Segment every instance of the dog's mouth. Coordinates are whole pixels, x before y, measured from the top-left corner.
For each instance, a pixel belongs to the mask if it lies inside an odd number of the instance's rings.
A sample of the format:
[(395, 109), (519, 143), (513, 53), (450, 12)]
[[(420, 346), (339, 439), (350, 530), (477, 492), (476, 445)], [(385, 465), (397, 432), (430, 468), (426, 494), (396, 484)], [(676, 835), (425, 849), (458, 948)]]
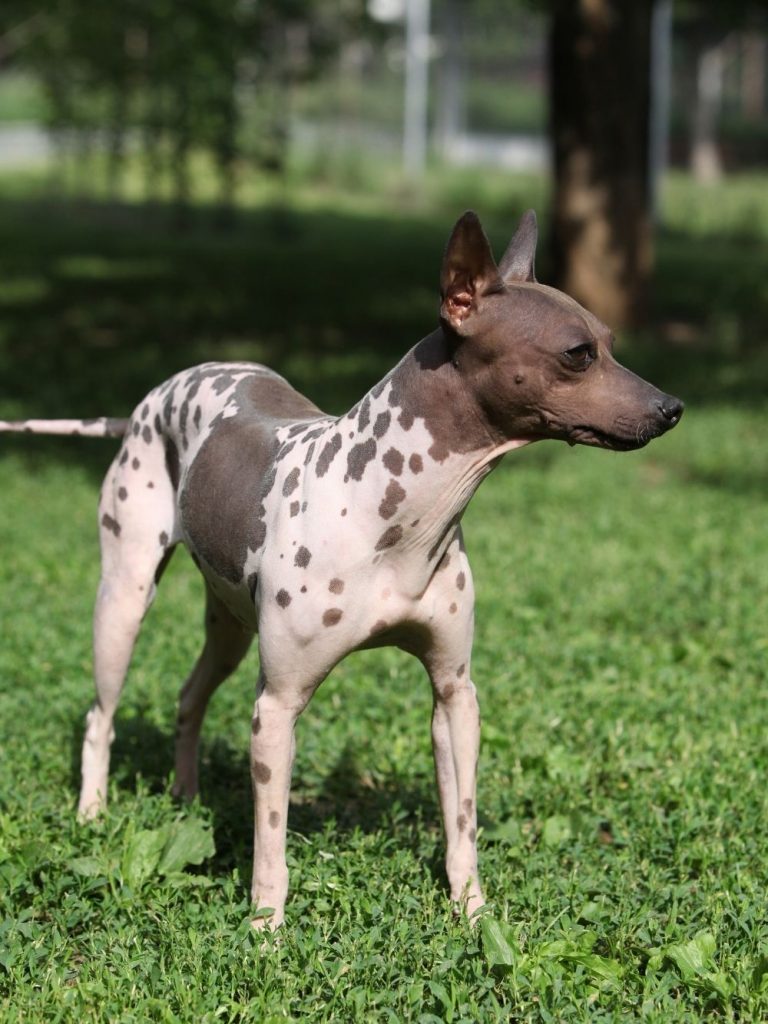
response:
[(609, 433), (587, 425), (576, 425), (568, 430), (565, 438), (570, 445), (579, 444), (616, 451), (631, 451), (638, 450), (644, 447), (659, 434), (652, 429), (647, 428), (640, 430), (632, 437)]

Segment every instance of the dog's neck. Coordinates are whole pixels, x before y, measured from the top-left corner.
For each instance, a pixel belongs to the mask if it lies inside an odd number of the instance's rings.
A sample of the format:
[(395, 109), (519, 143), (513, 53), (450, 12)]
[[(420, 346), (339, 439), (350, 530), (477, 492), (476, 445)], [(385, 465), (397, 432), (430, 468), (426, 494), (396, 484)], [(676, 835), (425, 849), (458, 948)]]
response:
[[(505, 452), (528, 443), (524, 440), (506, 440), (494, 435), (452, 357), (451, 348), (441, 328), (419, 342), (383, 380), (373, 388), (344, 419), (355, 420), (377, 439), (377, 456), (366, 470), (366, 480), (372, 485), (368, 492), (383, 497), (375, 513), (382, 530), (378, 551), (382, 560), (419, 564), (433, 571), (451, 540), (464, 511), (476, 489)], [(412, 559), (414, 550), (424, 553), (422, 558)], [(399, 557), (408, 552), (408, 561)]]

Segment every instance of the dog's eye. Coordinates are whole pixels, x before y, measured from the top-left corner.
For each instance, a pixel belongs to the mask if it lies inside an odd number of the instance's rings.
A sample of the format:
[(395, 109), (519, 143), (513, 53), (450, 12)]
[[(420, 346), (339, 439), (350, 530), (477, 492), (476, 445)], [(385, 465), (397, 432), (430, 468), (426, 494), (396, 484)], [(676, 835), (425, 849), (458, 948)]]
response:
[(594, 361), (595, 355), (593, 347), (587, 343), (583, 343), (566, 350), (562, 355), (571, 368), (580, 371), (586, 370), (589, 365)]

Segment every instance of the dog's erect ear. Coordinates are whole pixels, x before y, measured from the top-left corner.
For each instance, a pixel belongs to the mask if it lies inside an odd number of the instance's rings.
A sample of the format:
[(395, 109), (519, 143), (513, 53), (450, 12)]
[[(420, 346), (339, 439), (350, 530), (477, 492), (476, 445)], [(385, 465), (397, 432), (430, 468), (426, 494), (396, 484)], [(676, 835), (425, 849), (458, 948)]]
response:
[(536, 213), (531, 209), (526, 212), (521, 219), (520, 223), (503, 256), (499, 269), (502, 277), (505, 281), (521, 281), (535, 282), (534, 268), (535, 254), (538, 234)]
[(441, 271), (441, 321), (458, 334), (469, 334), (469, 321), (484, 296), (504, 290), (504, 285), (493, 257), (489, 243), (476, 214), (469, 210), (456, 223), (446, 248)]

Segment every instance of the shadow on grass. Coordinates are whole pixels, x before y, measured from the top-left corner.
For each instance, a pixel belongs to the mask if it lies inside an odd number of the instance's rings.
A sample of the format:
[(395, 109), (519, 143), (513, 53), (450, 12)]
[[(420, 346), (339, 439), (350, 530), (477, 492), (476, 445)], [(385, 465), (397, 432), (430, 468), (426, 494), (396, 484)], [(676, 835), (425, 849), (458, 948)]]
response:
[[(308, 836), (322, 832), (329, 820), (334, 822), (334, 831), (343, 835), (358, 830), (368, 835), (382, 829), (396, 835), (399, 848), (420, 849), (412, 824), (422, 818), (439, 823), (439, 812), (434, 781), (393, 774), (373, 787), (367, 774), (359, 769), (366, 751), (347, 742), (319, 786), (306, 784), (299, 775), (294, 778), (289, 813), (289, 830)], [(216, 850), (211, 869), (220, 875), (229, 875), (235, 867), (243, 878), (251, 876), (253, 812), (248, 755), (220, 738), (201, 742), (200, 800), (212, 812)], [(153, 793), (166, 793), (173, 756), (173, 736), (136, 714), (116, 721), (116, 734), (111, 753), (111, 782), (127, 793), (135, 793), (138, 776)], [(83, 732), (79, 719), (72, 730), (71, 785), (76, 792), (80, 784), (80, 754)], [(445, 881), (439, 849), (429, 866), (437, 881)], [(397, 822), (392, 818), (395, 806), (398, 810)]]
[[(211, 359), (251, 359), (271, 365), (329, 412), (344, 412), (413, 344), (436, 325), (438, 275), (442, 250), (456, 212), (422, 214), (388, 211), (379, 215), (266, 208), (241, 212), (236, 226), (226, 234), (210, 231), (205, 210), (184, 236), (170, 232), (168, 210), (92, 203), (71, 205), (0, 201), (0, 413), (10, 417), (127, 415), (149, 389), (181, 368)], [(619, 348), (619, 356), (640, 373), (694, 405), (709, 403), (763, 404), (768, 355), (762, 338), (768, 318), (768, 255), (758, 242), (734, 238), (705, 240), (666, 233), (659, 238), (655, 317), (660, 329), (644, 332)], [(15, 437), (12, 450), (23, 451), (30, 463), (70, 460), (101, 476), (115, 446)], [(481, 211), (499, 253), (514, 224), (490, 211)]]

